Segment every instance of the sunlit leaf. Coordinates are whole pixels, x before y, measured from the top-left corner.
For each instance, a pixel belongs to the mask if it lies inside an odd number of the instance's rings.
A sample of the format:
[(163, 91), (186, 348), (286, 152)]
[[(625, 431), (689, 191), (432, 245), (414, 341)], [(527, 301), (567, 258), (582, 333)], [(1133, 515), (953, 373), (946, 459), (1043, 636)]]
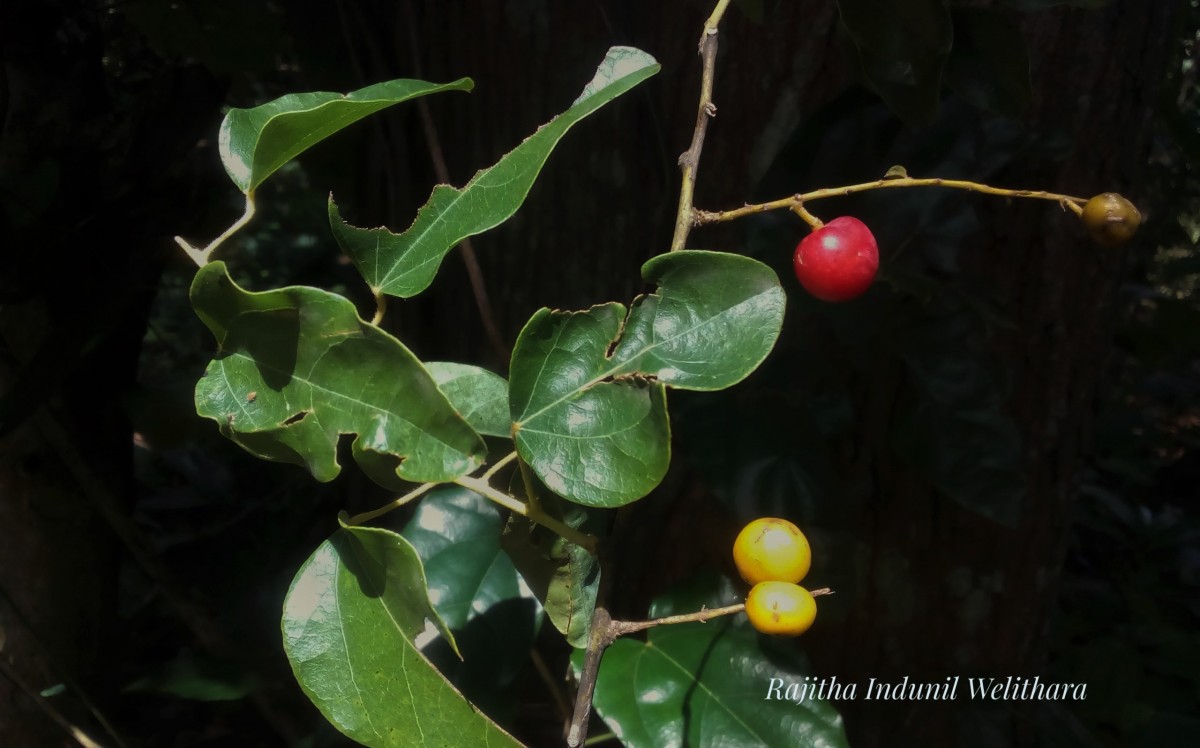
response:
[(508, 555), (499, 547), (504, 524), (497, 505), (466, 489), (455, 486), (442, 486), (426, 494), (401, 534), (420, 555), (425, 569), (430, 599), (447, 625), (453, 629), (463, 657), (458, 658), (451, 647), (436, 640), (422, 650), (476, 705), (487, 710), (503, 707), (504, 700), (495, 698), (527, 663), (543, 616), (531, 590), (523, 582)]
[(782, 324), (785, 297), (774, 272), (757, 261), (737, 255), (697, 251), (679, 251), (656, 257), (642, 267), (645, 280), (659, 284), (657, 293), (640, 297), (629, 311), (615, 302), (579, 312), (538, 311), (522, 330), (514, 350), (511, 368), (510, 404), (518, 451), (550, 490), (575, 502), (594, 506), (619, 506), (643, 497), (663, 478), (669, 462), (670, 449), (664, 385), (682, 389), (715, 390), (730, 386), (751, 373), (772, 349)]
[(251, 109), (231, 108), (220, 125), (219, 150), (226, 172), (242, 192), (251, 192), (280, 167), (322, 140), (366, 116), (415, 97), (448, 90), (470, 91), (474, 85), (470, 79), (465, 78), (446, 84), (435, 84), (419, 80), (399, 79), (375, 84), (344, 95), (330, 92), (317, 92), (287, 95)]
[(420, 361), (399, 341), (361, 319), (348, 299), (316, 288), (292, 287), (256, 293), (237, 287), (220, 261), (200, 268), (192, 284), (191, 298), (194, 309), (217, 338), (218, 351), (197, 384), (195, 398), (197, 413), (217, 421), (223, 434), (260, 458), (306, 466), (318, 480), (329, 481), (338, 475), (337, 444), (341, 434), (357, 434), (352, 446), (355, 459), (373, 478), (390, 487), (400, 479), (416, 482), (453, 480), (481, 464), (487, 449), (482, 439), (455, 410)]
[(509, 438), (511, 430), (508, 402), (508, 384), (502, 377), (479, 367), (451, 362), (429, 362), (425, 366), (453, 406), (479, 434)]
[(462, 240), (503, 223), (518, 210), (554, 147), (572, 126), (657, 72), (660, 67), (650, 55), (631, 47), (612, 47), (593, 78), (572, 106), (540, 129), (490, 167), (479, 171), (461, 190), (447, 185), (437, 186), (409, 229), (397, 235), (385, 228), (364, 229), (344, 223), (331, 196), (328, 207), (332, 233), (373, 290), (400, 297), (412, 297), (429, 287), (445, 255)]
[(298, 683), (324, 716), (345, 735), (372, 748), (426, 745), (516, 746), (520, 744), (471, 706), (424, 657), (414, 643), (429, 621), (447, 637), (451, 636), (429, 601), (421, 561), (413, 548), (399, 535), (382, 529), (345, 526), (315, 551), (300, 569), (286, 596), (282, 624), (285, 649)]

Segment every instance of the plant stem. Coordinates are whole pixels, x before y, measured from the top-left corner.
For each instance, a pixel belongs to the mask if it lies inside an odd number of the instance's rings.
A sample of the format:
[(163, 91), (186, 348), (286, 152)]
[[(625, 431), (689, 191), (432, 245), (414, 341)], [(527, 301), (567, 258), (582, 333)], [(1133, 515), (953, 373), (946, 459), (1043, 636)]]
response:
[(716, 107), (712, 101), (712, 93), (717, 47), (718, 25), (731, 0), (719, 0), (716, 7), (706, 22), (699, 45), (699, 53), (702, 58), (702, 74), (701, 91), (695, 128), (690, 146), (679, 158), (682, 176), (678, 208), (670, 251), (683, 250), (696, 217), (693, 202), (694, 189), (700, 156), (703, 146), (709, 120), (716, 115)]
[(419, 497), (440, 484), (436, 483), (425, 483), (415, 489), (376, 509), (356, 515), (346, 520), (346, 525), (360, 525), (400, 507)]
[(81, 729), (72, 723), (61, 713), (56, 709), (54, 705), (27, 682), (4, 659), (0, 657), (0, 673), (15, 685), (82, 748), (102, 748), (102, 746)]
[(523, 459), (518, 462), (527, 498), (528, 505), (531, 511), (542, 511), (540, 500), (535, 489), (530, 468)]
[(518, 457), (517, 451), (513, 451), (498, 461), (481, 476), (481, 480), (488, 482), (498, 471)]
[[(483, 273), (471, 240), (468, 236), (458, 244), (467, 272), (469, 281), (486, 338), (502, 365), (508, 362), (511, 355), (496, 322), (496, 316), (489, 297)], [(416, 102), (430, 156), (438, 180), (446, 185), (451, 183), (450, 177), (437, 130), (433, 121), (428, 103), (422, 96)], [(419, 47), (418, 28), (413, 0), (407, 0), (404, 6), (413, 77), (423, 79)]]
[(370, 324), (378, 326), (381, 322), (387, 310), (387, 295), (380, 290), (376, 289), (372, 289), (372, 291), (376, 305), (376, 311)]
[(481, 479), (466, 476), (455, 479), (454, 483), (474, 491), (511, 511), (551, 530), (570, 542), (583, 548), (594, 555), (597, 549), (597, 538), (582, 532), (543, 512), (535, 512), (526, 504), (504, 492), (494, 488)]
[(823, 227), (824, 223), (818, 218), (804, 208), (802, 204), (797, 204), (792, 207), (792, 211), (809, 225), (814, 231)]
[(219, 236), (202, 249), (196, 248), (181, 237), (176, 236), (175, 241), (199, 267), (205, 266), (214, 250), (227, 239), (247, 224), (253, 218), (255, 211), (254, 190), (245, 193), (246, 203), (243, 215), (231, 225)]
[[(612, 620), (608, 625), (613, 638), (661, 625), (667, 625), (692, 622), (706, 622), (714, 618), (726, 615), (735, 614), (745, 610), (745, 603), (739, 603), (733, 605), (712, 609), (703, 608), (699, 611), (692, 613), (674, 615), (642, 621), (626, 621)], [(833, 594), (833, 590), (829, 588), (820, 588), (810, 592), (811, 596), (816, 597)]]
[(749, 204), (737, 209), (714, 212), (694, 210), (694, 224), (698, 225), (733, 220), (750, 215), (778, 209), (790, 209), (799, 213), (805, 203), (824, 198), (848, 195), (878, 189), (921, 187), (944, 187), (1007, 197), (1038, 199), (1054, 201), (1080, 215), (1086, 199), (1072, 196), (1042, 191), (1005, 189), (965, 180), (953, 180), (937, 178), (922, 178), (901, 177), (882, 179), (870, 182), (832, 188), (821, 189), (759, 204)]

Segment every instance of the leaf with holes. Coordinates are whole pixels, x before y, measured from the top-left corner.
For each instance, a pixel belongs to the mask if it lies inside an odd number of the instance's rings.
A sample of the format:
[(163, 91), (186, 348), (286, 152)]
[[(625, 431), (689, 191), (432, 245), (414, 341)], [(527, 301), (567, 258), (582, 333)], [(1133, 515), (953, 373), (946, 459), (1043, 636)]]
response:
[(345, 526), (318, 548), (297, 573), (285, 599), (282, 623), (284, 646), (298, 683), (324, 716), (345, 735), (372, 748), (423, 745), (519, 746), (517, 742), (478, 711), (423, 657), (415, 642), (429, 621), (451, 642), (450, 633), (430, 603), (422, 563), (412, 546), (399, 535), (383, 529)]
[(419, 80), (399, 79), (375, 84), (344, 95), (330, 92), (317, 92), (287, 95), (251, 109), (231, 108), (222, 122), (219, 133), (219, 153), (228, 175), (243, 193), (250, 193), (279, 168), (325, 138), (369, 115), (396, 104), (421, 96), (443, 91), (470, 91), (474, 84), (468, 77), (446, 84), (435, 84)]
[(217, 338), (218, 352), (195, 387), (196, 412), (217, 421), (223, 434), (260, 458), (305, 466), (321, 482), (338, 476), (337, 443), (341, 434), (357, 434), (352, 451), (357, 462), (374, 479), (389, 487), (400, 479), (416, 482), (451, 481), (480, 465), (487, 451), (484, 442), (444, 395), (428, 371), (400, 341), (361, 319), (348, 299), (316, 288), (292, 287), (257, 293), (246, 291), (235, 284), (220, 261), (199, 269), (190, 291), (193, 308)]
[(511, 425), (508, 412), (508, 384), (502, 377), (480, 367), (452, 362), (430, 362), (425, 365), (442, 391), (456, 409), (478, 433), (489, 436), (511, 437)]
[(384, 228), (364, 229), (344, 223), (331, 196), (328, 211), (332, 233), (373, 290), (400, 297), (411, 297), (425, 290), (433, 280), (444, 256), (463, 239), (493, 228), (511, 217), (519, 209), (554, 147), (573, 125), (656, 73), (660, 67), (650, 55), (631, 47), (612, 47), (594, 77), (570, 108), (553, 119), (492, 166), (478, 172), (462, 190), (446, 185), (437, 186), (409, 229), (397, 235)]
[(514, 350), (511, 367), (510, 404), (518, 451), (550, 490), (580, 504), (607, 507), (622, 506), (647, 494), (664, 476), (670, 457), (665, 386), (694, 390), (717, 390), (733, 385), (751, 373), (773, 348), (782, 324), (785, 296), (774, 272), (763, 264), (743, 256), (705, 251), (679, 251), (655, 257), (643, 266), (643, 278), (658, 285), (658, 292), (638, 298), (629, 312), (619, 303), (607, 303), (582, 312), (538, 311), (521, 332)]
[[(500, 540), (501, 545), (535, 596), (543, 605), (546, 615), (571, 646), (581, 648), (587, 645), (601, 574), (600, 566), (596, 556), (540, 525), (536, 525), (523, 517), (512, 515), (509, 519)], [(535, 488), (540, 497), (543, 510), (555, 518), (574, 528), (598, 535), (605, 525), (600, 512), (569, 503), (539, 489)]]

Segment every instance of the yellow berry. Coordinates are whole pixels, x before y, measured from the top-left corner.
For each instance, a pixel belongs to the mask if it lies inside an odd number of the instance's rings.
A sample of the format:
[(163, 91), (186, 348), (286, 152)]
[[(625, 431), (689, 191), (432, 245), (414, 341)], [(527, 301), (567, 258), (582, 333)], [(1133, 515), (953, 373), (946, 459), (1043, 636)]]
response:
[(1085, 204), (1081, 218), (1090, 237), (1097, 243), (1106, 247), (1114, 247), (1125, 243), (1133, 237), (1141, 223), (1141, 214), (1131, 202), (1117, 193), (1108, 192), (1093, 197)]
[(752, 625), (762, 633), (781, 636), (797, 636), (808, 630), (814, 622), (817, 610), (815, 600), (807, 590), (793, 583), (777, 581), (768, 581), (755, 584), (746, 598), (746, 612)]
[(808, 541), (796, 525), (784, 519), (772, 518), (759, 518), (747, 524), (736, 538), (733, 549), (734, 562), (742, 578), (751, 585), (767, 581), (776, 581), (797, 583), (805, 577), (811, 565), (811, 551)]

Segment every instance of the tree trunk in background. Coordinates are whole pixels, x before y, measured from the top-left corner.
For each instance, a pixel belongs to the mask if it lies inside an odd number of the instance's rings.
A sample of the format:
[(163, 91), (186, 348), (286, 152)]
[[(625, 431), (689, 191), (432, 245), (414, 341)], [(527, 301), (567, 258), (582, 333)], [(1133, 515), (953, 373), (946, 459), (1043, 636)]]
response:
[[(888, 419), (898, 396), (894, 371), (881, 371), (862, 400), (868, 417), (856, 449), (874, 456), (856, 468), (872, 474), (878, 499), (857, 514), (850, 532), (869, 548), (870, 563), (857, 571), (849, 617), (840, 628), (814, 631), (805, 643), (820, 673), (865, 686), (869, 678), (941, 681), (951, 675), (1032, 675), (1043, 672), (1048, 615), (1053, 609), (1081, 456), (1086, 448), (1091, 399), (1110, 343), (1112, 304), (1124, 255), (1087, 243), (1076, 225), (1042, 203), (993, 201), (982, 206), (989, 244), (971, 251), (976, 273), (998, 279), (1004, 316), (1017, 326), (989, 341), (1012, 375), (1009, 408), (1022, 434), (1027, 491), (1018, 527), (1004, 528), (940, 497), (929, 485), (888, 457)], [(664, 70), (647, 85), (581, 124), (554, 154), (517, 218), (476, 240), (500, 326), (510, 341), (537, 306), (574, 308), (611, 299), (629, 300), (640, 288), (639, 263), (667, 247), (678, 188), (677, 156), (687, 146), (695, 114), (700, 69), (694, 43), (710, 3), (423, 3), (420, 7), (423, 75), (432, 81), (475, 75), (475, 93), (430, 102), (456, 184), (495, 160), (573, 99), (607, 45), (631, 43), (657, 56)], [(1112, 189), (1138, 198), (1176, 5), (1121, 0), (1095, 13), (1063, 8), (1024, 17), (1033, 60), (1032, 128), (1070, 132), (1076, 141), (1067, 161), (1053, 164), (1018, 162), (1003, 174), (1003, 183), (1088, 195)], [(768, 22), (757, 26), (733, 10), (724, 23), (714, 98), (718, 107), (701, 161), (697, 205), (714, 208), (741, 204), (791, 129), (849, 84), (849, 71), (837, 39), (833, 2), (775, 3)], [(987, 732), (1015, 743), (1032, 739), (1025, 718), (1012, 709), (979, 710), (960, 694), (959, 702), (841, 702), (855, 748), (905, 744), (968, 745)], [(458, 260), (451, 260), (436, 289), (410, 318), (436, 323), (404, 334), (460, 341), (441, 355), (489, 362)], [(737, 233), (723, 229), (695, 233), (690, 246), (738, 251)], [(405, 164), (420, 164), (425, 144), (414, 137)], [(892, 579), (904, 589), (900, 595), (879, 581)], [(680, 522), (696, 521), (689, 507)], [(410, 216), (415, 203), (396, 212)]]

